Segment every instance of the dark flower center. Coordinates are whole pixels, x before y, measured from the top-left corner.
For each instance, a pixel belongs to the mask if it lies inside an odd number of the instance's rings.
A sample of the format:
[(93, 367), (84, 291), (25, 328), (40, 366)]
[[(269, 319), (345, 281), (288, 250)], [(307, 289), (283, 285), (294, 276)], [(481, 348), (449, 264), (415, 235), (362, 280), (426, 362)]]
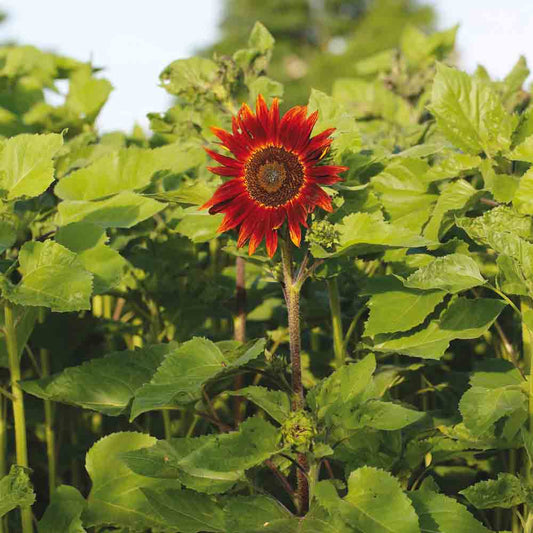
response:
[(290, 152), (280, 147), (268, 146), (255, 152), (245, 165), (245, 179), (248, 192), (253, 199), (266, 206), (273, 207), (281, 206), (297, 196), (304, 182), (304, 169), (297, 155)]

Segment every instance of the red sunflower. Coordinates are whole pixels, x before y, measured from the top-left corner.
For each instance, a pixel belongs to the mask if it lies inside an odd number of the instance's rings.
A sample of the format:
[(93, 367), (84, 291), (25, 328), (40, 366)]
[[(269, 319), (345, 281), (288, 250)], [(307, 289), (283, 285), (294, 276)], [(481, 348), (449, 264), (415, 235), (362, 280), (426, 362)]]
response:
[(278, 242), (277, 231), (287, 219), (291, 239), (297, 247), (301, 243), (301, 226), (307, 227), (307, 216), (317, 206), (327, 211), (332, 212), (331, 199), (320, 186), (342, 181), (338, 174), (347, 167), (320, 164), (332, 142), (331, 135), (336, 128), (330, 128), (311, 138), (311, 133), (318, 117), (318, 111), (307, 117), (307, 108), (303, 106), (292, 107), (280, 119), (278, 99), (274, 99), (269, 110), (261, 94), (257, 99), (255, 115), (247, 104), (243, 104), (232, 122), (232, 133), (219, 128), (212, 128), (213, 133), (220, 139), (222, 145), (230, 151), (235, 158), (227, 157), (206, 148), (207, 153), (222, 166), (208, 168), (215, 174), (233, 178), (220, 186), (212, 197), (202, 208), (209, 208), (209, 214), (225, 213), (225, 217), (217, 232), (223, 232), (240, 226), (237, 246), (241, 247), (249, 239), (249, 254), (253, 254), (260, 242), (265, 238), (267, 251), (270, 257), (274, 255)]

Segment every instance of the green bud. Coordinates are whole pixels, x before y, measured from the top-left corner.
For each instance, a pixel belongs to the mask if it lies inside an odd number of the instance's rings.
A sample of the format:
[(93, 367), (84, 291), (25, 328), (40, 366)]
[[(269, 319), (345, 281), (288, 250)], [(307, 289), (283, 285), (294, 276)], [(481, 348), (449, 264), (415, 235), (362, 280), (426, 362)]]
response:
[(281, 428), (283, 439), (285, 443), (296, 448), (300, 451), (302, 451), (310, 448), (313, 439), (316, 434), (315, 426), (313, 421), (304, 410), (300, 411), (292, 412), (288, 419), (286, 419)]
[(339, 234), (334, 225), (326, 220), (319, 220), (312, 223), (306, 235), (306, 239), (309, 243), (318, 245), (329, 251), (333, 251), (339, 243)]

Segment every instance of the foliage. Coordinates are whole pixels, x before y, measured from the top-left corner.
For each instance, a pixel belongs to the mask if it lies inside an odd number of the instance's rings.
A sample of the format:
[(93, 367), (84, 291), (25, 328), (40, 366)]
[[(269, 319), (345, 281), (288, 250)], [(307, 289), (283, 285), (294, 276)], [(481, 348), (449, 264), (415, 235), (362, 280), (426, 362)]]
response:
[[(403, 22), (407, 19), (429, 23), (428, 11), (405, 2), (381, 2), (375, 11), (325, 19), (323, 31), (348, 39), (347, 53), (333, 58), (300, 33), (309, 4), (290, 2), (291, 13), (271, 12), (279, 44), (261, 22), (254, 26), (245, 47), (228, 54), (174, 61), (161, 72), (161, 85), (175, 99), (167, 112), (150, 114), (151, 131), (99, 133), (94, 123), (112, 88), (93, 66), (27, 46), (6, 45), (1, 48), (0, 179), (1, 320), (0, 343), (0, 531), (33, 531), (32, 513), (40, 532), (295, 532), (384, 533), (532, 531), (533, 397), (530, 386), (533, 321), (533, 119), (529, 93), (522, 88), (529, 72), (522, 58), (504, 80), (492, 80), (481, 67), (472, 76), (451, 66), (456, 28), (428, 34)], [(268, 102), (283, 95), (284, 85), (275, 78), (290, 48), (304, 39), (312, 66), (307, 81), (322, 80), (309, 95), (309, 110), (320, 111), (314, 133), (335, 126), (332, 150), (323, 159), (348, 167), (343, 182), (326, 187), (336, 209), (331, 213), (313, 212), (300, 250), (294, 250), (294, 261), (307, 282), (281, 286), (280, 252), (270, 261), (262, 247), (250, 258), (236, 247), (235, 233), (216, 234), (221, 219), (200, 209), (223, 180), (209, 173), (203, 148), (214, 144), (211, 126), (228, 128), (241, 101), (252, 103), (260, 92)], [(300, 290), (302, 403), (294, 386), (294, 327), (288, 331), (284, 296)], [(384, 12), (403, 14), (394, 34), (356, 50), (367, 34), (382, 26)], [(45, 96), (60, 80), (69, 84), (63, 102), (53, 107)], [(246, 25), (236, 18), (225, 25), (237, 41)], [(288, 101), (307, 90), (304, 81), (291, 81)], [(327, 1), (324, 9), (339, 14), (343, 3)], [(247, 342), (237, 335), (244, 316)], [(302, 486), (309, 487), (309, 500), (302, 499)]]

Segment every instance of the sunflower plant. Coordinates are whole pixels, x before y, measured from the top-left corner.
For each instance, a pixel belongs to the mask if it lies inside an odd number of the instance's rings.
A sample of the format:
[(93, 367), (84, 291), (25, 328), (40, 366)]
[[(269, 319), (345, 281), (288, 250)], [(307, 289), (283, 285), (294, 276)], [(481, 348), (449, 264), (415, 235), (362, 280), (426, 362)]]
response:
[[(140, 130), (99, 134), (96, 119), (112, 88), (93, 66), (23, 46), (4, 46), (1, 51), (0, 227), (2, 320), (0, 343), (0, 533), (209, 532), (472, 533), (533, 531), (532, 493), (533, 421), (531, 358), (533, 323), (532, 195), (533, 125), (529, 93), (522, 87), (530, 72), (522, 58), (504, 80), (493, 81), (482, 67), (471, 76), (451, 66), (456, 28), (428, 35), (408, 26), (396, 47), (350, 65), (350, 76), (333, 81), (331, 94), (311, 89), (308, 103), (286, 108), (281, 84), (267, 76), (275, 39), (261, 23), (255, 24), (246, 47), (230, 55), (175, 60), (163, 70), (159, 81), (174, 100), (166, 112), (149, 114), (151, 135)], [(61, 80), (69, 85), (64, 101), (52, 107), (44, 96)]]

